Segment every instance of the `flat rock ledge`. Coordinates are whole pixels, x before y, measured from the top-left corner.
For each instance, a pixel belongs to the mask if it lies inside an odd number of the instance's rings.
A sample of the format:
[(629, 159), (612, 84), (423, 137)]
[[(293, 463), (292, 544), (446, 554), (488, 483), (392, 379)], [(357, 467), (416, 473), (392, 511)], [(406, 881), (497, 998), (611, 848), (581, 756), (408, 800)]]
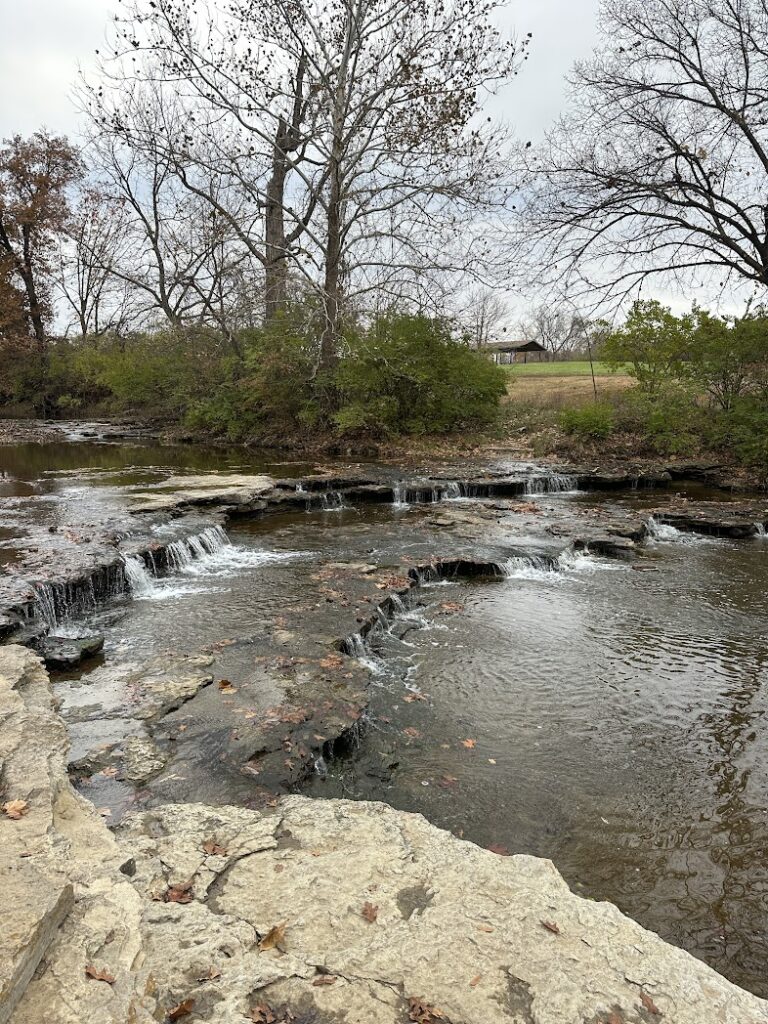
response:
[(575, 897), (550, 862), (525, 856), (501, 857), (439, 831), (422, 818), (379, 805), (287, 797), (264, 812), (190, 804), (165, 806), (128, 817), (116, 834), (109, 830), (92, 805), (74, 792), (66, 774), (67, 740), (64, 725), (53, 710), (48, 679), (38, 659), (27, 649), (11, 646), (0, 649), (0, 747), (2, 803), (18, 816), (0, 815), (0, 874), (4, 897), (0, 911), (0, 1024), (146, 1024), (168, 1021), (219, 1024), (476, 1024), (654, 1024), (768, 1024), (768, 1004), (728, 982), (702, 963), (626, 918), (612, 905)]

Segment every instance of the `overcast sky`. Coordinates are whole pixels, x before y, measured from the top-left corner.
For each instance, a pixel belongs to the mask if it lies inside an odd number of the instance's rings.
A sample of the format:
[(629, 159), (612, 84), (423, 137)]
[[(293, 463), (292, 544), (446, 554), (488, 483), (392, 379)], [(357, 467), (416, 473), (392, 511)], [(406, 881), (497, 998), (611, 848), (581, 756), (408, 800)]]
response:
[[(113, 0), (0, 0), (0, 138), (16, 133), (27, 135), (43, 125), (53, 133), (77, 134), (78, 118), (71, 99), (71, 90), (79, 64), (86, 69), (95, 49), (102, 45), (108, 20), (116, 5)], [(515, 86), (506, 92), (502, 105), (505, 116), (525, 138), (536, 137), (561, 110), (564, 102), (564, 76), (575, 59), (588, 54), (595, 42), (595, 23), (598, 0), (511, 0), (506, 20), (509, 28), (521, 35), (531, 31), (534, 35), (531, 55)]]

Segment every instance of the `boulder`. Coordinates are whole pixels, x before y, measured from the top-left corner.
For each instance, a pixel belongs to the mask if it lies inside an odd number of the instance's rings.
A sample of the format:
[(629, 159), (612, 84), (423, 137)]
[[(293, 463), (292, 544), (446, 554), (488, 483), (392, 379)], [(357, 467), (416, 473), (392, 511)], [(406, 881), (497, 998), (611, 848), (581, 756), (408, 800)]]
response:
[(43, 637), (36, 642), (35, 647), (49, 669), (62, 670), (70, 670), (76, 668), (84, 661), (95, 656), (102, 651), (105, 639), (101, 636), (90, 636), (71, 638), (48, 635)]

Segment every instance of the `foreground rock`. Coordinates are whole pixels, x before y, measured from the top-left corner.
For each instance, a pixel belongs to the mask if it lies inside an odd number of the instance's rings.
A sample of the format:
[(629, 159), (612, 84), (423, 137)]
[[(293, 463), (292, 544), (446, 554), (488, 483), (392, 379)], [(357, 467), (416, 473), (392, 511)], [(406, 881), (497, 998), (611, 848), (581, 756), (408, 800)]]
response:
[(4, 813), (0, 821), (1, 872), (4, 896), (1, 912), (0, 1021), (15, 1024), (144, 1024), (166, 1020), (242, 1024), (393, 1024), (451, 1022), (455, 1024), (641, 1024), (664, 1019), (680, 1024), (767, 1024), (768, 1004), (735, 987), (704, 965), (628, 920), (615, 907), (575, 897), (550, 862), (522, 856), (503, 858), (456, 839), (416, 817), (379, 805), (288, 798), (262, 813), (231, 807), (169, 805), (129, 817), (115, 838), (91, 805), (74, 793), (65, 774), (66, 740), (63, 724), (52, 710), (47, 677), (30, 651), (7, 646), (0, 651), (0, 744)]

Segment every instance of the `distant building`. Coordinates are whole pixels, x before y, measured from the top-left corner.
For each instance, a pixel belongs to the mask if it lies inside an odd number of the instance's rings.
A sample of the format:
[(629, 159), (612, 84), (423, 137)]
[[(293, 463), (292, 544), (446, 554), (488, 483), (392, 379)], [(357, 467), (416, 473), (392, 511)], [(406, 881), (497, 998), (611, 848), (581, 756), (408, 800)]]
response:
[[(491, 356), (496, 364), (502, 365), (511, 364), (521, 361), (527, 363), (530, 354), (533, 361), (541, 361), (542, 354), (547, 351), (539, 342), (535, 341), (518, 340), (487, 344), (483, 350)], [(522, 360), (518, 357), (522, 356)]]

